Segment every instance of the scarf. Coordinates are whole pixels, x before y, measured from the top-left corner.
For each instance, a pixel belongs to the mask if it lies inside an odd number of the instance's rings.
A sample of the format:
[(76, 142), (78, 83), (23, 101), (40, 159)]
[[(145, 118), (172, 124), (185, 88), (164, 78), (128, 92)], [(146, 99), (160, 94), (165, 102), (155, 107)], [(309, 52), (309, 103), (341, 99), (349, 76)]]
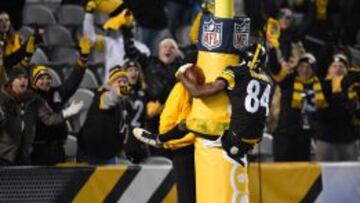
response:
[(312, 84), (312, 89), (314, 90), (315, 94), (315, 107), (318, 109), (324, 108), (328, 105), (326, 101), (325, 102), (325, 97), (322, 91), (322, 88), (319, 79), (315, 76), (304, 82), (303, 83), (297, 75), (296, 77), (293, 86), (293, 92), (292, 96), (291, 107), (297, 109), (302, 109), (303, 105), (303, 97), (305, 93), (305, 92), (304, 84)]

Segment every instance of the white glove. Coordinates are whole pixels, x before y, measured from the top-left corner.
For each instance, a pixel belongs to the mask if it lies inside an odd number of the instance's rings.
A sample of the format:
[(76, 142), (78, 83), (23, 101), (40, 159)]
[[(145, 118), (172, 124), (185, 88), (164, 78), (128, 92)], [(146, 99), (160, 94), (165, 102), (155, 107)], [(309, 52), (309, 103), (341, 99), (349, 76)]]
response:
[(84, 104), (83, 101), (81, 101), (77, 103), (74, 102), (76, 101), (72, 101), (70, 105), (70, 106), (63, 110), (62, 109), (62, 114), (65, 119), (66, 119), (75, 115), (80, 111)]
[(190, 63), (187, 63), (183, 65), (179, 67), (179, 68), (175, 74), (176, 78), (177, 77), (180, 75), (185, 73), (187, 69), (191, 68), (194, 64)]

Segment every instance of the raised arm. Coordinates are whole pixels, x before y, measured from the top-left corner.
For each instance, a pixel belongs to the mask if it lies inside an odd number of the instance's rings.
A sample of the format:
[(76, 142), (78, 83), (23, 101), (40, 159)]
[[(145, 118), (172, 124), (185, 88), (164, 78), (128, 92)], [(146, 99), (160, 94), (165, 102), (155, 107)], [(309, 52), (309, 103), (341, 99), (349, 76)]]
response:
[(214, 95), (224, 90), (226, 86), (226, 82), (220, 79), (218, 79), (215, 81), (210, 83), (206, 83), (202, 85), (199, 85), (195, 83), (190, 82), (183, 74), (180, 74), (178, 77), (184, 85), (185, 87), (190, 93), (193, 97), (197, 98), (201, 98)]
[(94, 18), (94, 14), (93, 14), (96, 8), (96, 5), (94, 1), (93, 0), (89, 0), (85, 7), (85, 14), (83, 24), (83, 35), (89, 38), (91, 42), (92, 45), (94, 45), (97, 51), (102, 51), (104, 46), (105, 46), (106, 41), (104, 36), (100, 35), (97, 35), (95, 31)]
[(81, 54), (78, 60), (76, 66), (70, 75), (60, 87), (59, 92), (62, 98), (64, 98), (64, 102), (66, 102), (76, 91), (80, 85), (86, 70), (87, 62), (91, 49), (91, 43), (89, 38), (84, 36), (80, 39), (79, 43), (80, 51)]
[(100, 96), (100, 100), (99, 109), (103, 110), (107, 110), (112, 108), (119, 104), (124, 96), (128, 94), (129, 90), (128, 87), (119, 87), (115, 90), (112, 90), (106, 91)]

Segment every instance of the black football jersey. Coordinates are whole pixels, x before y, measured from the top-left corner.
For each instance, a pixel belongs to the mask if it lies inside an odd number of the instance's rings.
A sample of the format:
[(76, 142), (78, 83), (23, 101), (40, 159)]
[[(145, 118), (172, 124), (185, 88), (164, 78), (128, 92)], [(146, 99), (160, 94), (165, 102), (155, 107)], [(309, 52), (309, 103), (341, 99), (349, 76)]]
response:
[(131, 90), (129, 96), (128, 94), (131, 103), (132, 111), (130, 126), (133, 128), (136, 127), (144, 127), (145, 120), (146, 114), (146, 104), (148, 101), (147, 95), (145, 91), (143, 90)]
[(266, 118), (269, 113), (269, 104), (273, 83), (269, 75), (262, 71), (250, 70), (246, 64), (243, 63), (237, 66), (230, 66), (226, 68), (218, 79), (224, 80), (227, 85), (227, 91), (231, 106), (231, 117), (229, 129), (241, 137), (249, 139), (256, 139), (261, 137), (265, 126)]

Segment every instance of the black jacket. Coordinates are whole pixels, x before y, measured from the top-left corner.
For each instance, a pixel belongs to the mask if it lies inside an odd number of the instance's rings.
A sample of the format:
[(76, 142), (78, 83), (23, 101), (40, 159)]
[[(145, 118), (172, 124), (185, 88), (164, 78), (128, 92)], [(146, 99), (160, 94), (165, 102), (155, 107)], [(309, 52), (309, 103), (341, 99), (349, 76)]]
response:
[(95, 95), (93, 99), (86, 118), (84, 124), (80, 130), (78, 139), (79, 151), (83, 152), (92, 156), (103, 158), (109, 158), (113, 157), (119, 153), (123, 148), (123, 142), (128, 132), (128, 124), (129, 122), (126, 116), (127, 116), (128, 105), (127, 101), (123, 99), (116, 104), (111, 107), (107, 109), (101, 109), (100, 106), (104, 101), (104, 94), (110, 90), (101, 89), (94, 91)]
[(0, 133), (0, 159), (11, 164), (30, 164), (30, 156), (35, 135), (36, 127), (36, 123), (39, 119), (47, 125), (51, 125), (64, 122), (64, 119), (61, 113), (54, 113), (44, 100), (29, 91), (20, 103), (18, 102), (3, 89), (0, 91), (0, 106), (2, 111), (0, 124), (1, 128)]
[(175, 75), (176, 72), (182, 61), (178, 57), (172, 64), (164, 64), (158, 57), (152, 56), (149, 57), (142, 53), (135, 47), (129, 31), (124, 30), (124, 39), (125, 43), (124, 44), (127, 57), (131, 59), (139, 62), (141, 66), (144, 73), (145, 82), (146, 82), (150, 100), (159, 100), (163, 104), (164, 104), (171, 90), (177, 81)]
[(352, 113), (349, 107), (349, 102), (347, 96), (345, 92), (335, 93), (332, 92), (332, 87), (331, 80), (323, 80), (322, 83), (323, 91), (327, 102), (329, 106), (325, 109), (319, 110), (318, 115), (318, 120), (319, 125), (317, 129), (317, 138), (324, 141), (332, 143), (348, 143), (354, 141), (358, 138), (355, 128), (352, 124)]
[[(68, 79), (61, 85), (57, 87), (51, 87), (49, 91), (45, 92), (40, 90), (36, 90), (40, 97), (46, 100), (46, 101), (53, 110), (55, 112), (60, 112), (64, 106), (71, 96), (75, 93), (79, 86), (81, 82), (85, 72), (86, 68), (75, 67)], [(61, 123), (57, 125), (47, 126), (41, 122), (37, 122), (37, 128), (35, 140), (35, 143), (44, 144), (48, 142), (55, 141), (63, 141), (67, 138), (66, 126), (65, 122)]]

